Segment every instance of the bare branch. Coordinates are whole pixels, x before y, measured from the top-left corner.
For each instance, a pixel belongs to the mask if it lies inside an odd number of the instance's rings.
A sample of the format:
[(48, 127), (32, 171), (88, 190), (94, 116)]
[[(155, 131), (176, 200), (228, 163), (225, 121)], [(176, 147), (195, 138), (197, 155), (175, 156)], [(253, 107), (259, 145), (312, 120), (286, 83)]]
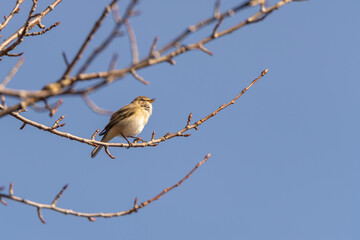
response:
[(7, 27), (6, 26), (14, 15), (19, 12), (20, 8), (20, 6), (23, 2), (25, 0), (17, 0), (17, 1), (13, 9), (9, 15), (8, 17), (5, 17), (5, 21), (1, 24), (0, 25), (0, 32), (3, 28)]
[(141, 82), (146, 85), (149, 85), (150, 83), (144, 79), (139, 75), (136, 73), (135, 69), (132, 69), (131, 72), (134, 77)]
[(116, 4), (118, 0), (113, 0), (104, 10), (100, 17), (96, 22), (88, 35), (86, 39), (78, 51), (74, 58), (65, 71), (62, 78), (67, 78), (77, 62), (82, 56), (83, 53), (88, 45), (90, 41), (94, 36), (94, 35), (101, 25), (101, 24), (105, 18), (109, 13), (110, 12), (112, 7)]
[(220, 16), (220, 6), (221, 0), (217, 0), (215, 1), (214, 12), (214, 16), (215, 18), (219, 18)]
[(3, 205), (7, 206), (7, 203), (1, 198), (0, 197), (0, 201)]
[(63, 116), (62, 116), (57, 120), (56, 120), (51, 128), (51, 129), (55, 129), (61, 127), (65, 125), (65, 123), (60, 125), (59, 126), (59, 122), (63, 120), (65, 116), (64, 114)]
[(9, 52), (22, 42), (24, 37), (30, 28), (29, 27), (30, 21), (37, 6), (37, 4), (38, 0), (33, 0), (33, 4), (28, 15), (28, 17), (25, 24), (23, 29), (21, 33), (19, 33), (17, 40), (7, 48), (3, 50), (0, 51), (0, 56), (6, 55), (11, 56), (15, 56), (19, 55), (20, 57), (20, 54), (10, 54)]
[(188, 117), (188, 118), (187, 122), (186, 127), (189, 127), (190, 126), (190, 122), (192, 118), (192, 113), (190, 113)]
[(116, 4), (112, 7), (112, 11), (115, 22), (117, 24), (121, 23), (122, 21), (121, 17), (120, 17), (118, 4)]
[(99, 114), (106, 115), (111, 115), (113, 112), (109, 110), (104, 109), (99, 107), (89, 98), (88, 94), (84, 94), (82, 95), (84, 100), (91, 110)]
[[(24, 26), (20, 28), (17, 32), (13, 34), (5, 40), (0, 44), (0, 56), (2, 56), (6, 55), (18, 45), (20, 44), (27, 31), (31, 29), (39, 23), (43, 17), (44, 17), (56, 7), (62, 0), (56, 0), (40, 13), (35, 16), (33, 16), (33, 12), (34, 12), (37, 5), (37, 1), (33, 0), (33, 5), (29, 13), (28, 19), (27, 20)], [(14, 41), (15, 41), (12, 45), (11, 43)], [(11, 44), (9, 47), (6, 47), (10, 44)]]
[(9, 57), (18, 57), (23, 55), (23, 52), (19, 53), (6, 53), (5, 55)]
[(223, 13), (219, 16), (213, 16), (207, 19), (203, 20), (196, 24), (189, 27), (169, 43), (167, 44), (159, 50), (158, 49), (159, 53), (163, 53), (167, 51), (173, 47), (178, 43), (183, 40), (189, 35), (194, 32), (212, 23), (221, 17), (225, 18), (230, 16), (234, 13), (239, 11), (245, 8), (245, 7), (249, 7), (249, 2), (251, 1), (246, 2), (234, 7)]
[(133, 60), (132, 63), (135, 64), (139, 62), (139, 56), (138, 51), (135, 34), (133, 29), (130, 23), (129, 19), (126, 19), (124, 20), (125, 24), (128, 34), (130, 42), (132, 55)]
[(115, 158), (110, 152), (108, 146), (106, 146), (104, 147), (105, 151), (110, 158), (115, 159)]
[(46, 223), (41, 213), (41, 209), (46, 209), (54, 211), (63, 214), (86, 218), (91, 221), (95, 221), (95, 218), (109, 218), (123, 216), (131, 214), (145, 207), (151, 203), (159, 199), (164, 195), (182, 184), (186, 180), (203, 164), (209, 159), (210, 153), (205, 156), (205, 158), (201, 161), (184, 177), (175, 184), (170, 187), (166, 188), (161, 192), (155, 196), (137, 205), (138, 200), (135, 198), (133, 207), (127, 210), (123, 211), (107, 213), (101, 213), (103, 212), (95, 213), (87, 213), (79, 212), (69, 209), (61, 208), (56, 205), (57, 200), (61, 197), (62, 193), (66, 190), (67, 184), (60, 192), (55, 198), (51, 204), (45, 204), (39, 203), (16, 196), (12, 194), (4, 194), (0, 193), (0, 199), (4, 198), (24, 204), (30, 206), (37, 208), (38, 216), (42, 223)]
[(155, 36), (154, 41), (150, 50), (149, 57), (149, 58), (153, 58), (155, 56), (155, 52), (156, 46), (158, 39), (158, 37), (156, 37)]
[(202, 45), (204, 44), (199, 44), (198, 47), (199, 49), (211, 56), (214, 54), (209, 50)]
[(56, 23), (52, 25), (48, 28), (38, 32), (26, 33), (25, 36), (35, 36), (44, 34), (49, 31), (53, 28), (59, 25), (60, 23), (61, 22), (56, 22)]
[(59, 107), (63, 102), (63, 101), (61, 98), (57, 103), (55, 107), (51, 109), (49, 115), (50, 117), (54, 116), (57, 111)]
[(37, 207), (37, 210), (38, 216), (40, 220), (43, 224), (46, 224), (46, 222), (43, 217), (42, 214), (41, 209), (43, 208)]
[[(80, 69), (77, 74), (78, 75), (84, 72), (92, 62), (114, 39), (116, 37), (120, 35), (119, 29), (120, 29), (124, 21), (130, 17), (133, 10), (138, 1), (137, 0), (133, 0), (129, 3), (122, 21), (120, 17), (120, 19), (116, 19), (116, 24), (112, 31), (105, 39), (90, 55)], [(116, 5), (117, 4), (113, 5), (113, 13), (116, 9)], [(117, 18), (115, 14), (114, 13), (115, 18)]]
[(96, 136), (100, 130), (101, 129), (97, 129), (94, 133), (91, 138), (91, 140), (94, 140)]
[(218, 22), (213, 30), (212, 36), (213, 38), (217, 38), (218, 36), (217, 37), (217, 32), (224, 19), (224, 16), (221, 16)]
[(5, 109), (7, 107), (6, 102), (5, 96), (1, 94), (0, 93), (0, 97), (1, 105), (4, 106)]
[(66, 52), (62, 52), (62, 55), (66, 66), (69, 67), (69, 62), (65, 53)]
[(0, 89), (4, 88), (11, 80), (17, 72), (22, 65), (24, 61), (24, 59), (22, 56), (17, 62), (13, 68), (12, 68), (10, 72), (0, 84)]
[(14, 195), (13, 184), (14, 183), (10, 182), (9, 187), (9, 196), (13, 196)]
[(55, 206), (57, 202), (67, 188), (68, 186), (68, 184), (66, 184), (56, 196), (52, 202), (52, 203), (50, 204)]
[[(70, 78), (63, 78), (56, 82), (51, 83), (44, 87), (44, 89), (40, 91), (30, 91), (7, 89), (0, 89), (0, 94), (15, 96), (23, 98), (26, 97), (26, 99), (15, 105), (11, 106), (0, 112), (0, 117), (31, 105), (44, 98), (62, 95), (80, 95), (94, 91), (108, 84), (107, 80), (79, 90), (69, 89), (67, 88), (78, 81), (84, 81), (101, 78), (109, 79), (117, 79), (123, 77), (128, 74), (132, 74), (140, 81), (142, 81), (136, 73), (137, 70), (164, 62), (174, 63), (173, 58), (188, 51), (200, 49), (210, 54), (211, 52), (204, 48), (205, 44), (215, 39), (231, 33), (245, 26), (262, 20), (271, 13), (284, 5), (293, 1), (294, 0), (282, 0), (268, 8), (261, 10), (245, 20), (234, 26), (219, 32), (218, 31), (215, 38), (212, 33), (198, 42), (182, 46), (167, 54), (156, 58), (149, 58), (148, 56), (140, 61), (125, 68), (104, 72), (89, 73), (76, 75)], [(232, 9), (222, 14), (221, 16), (229, 16), (233, 13), (245, 7), (249, 6), (249, 1)], [(216, 20), (211, 18), (197, 24), (192, 31), (200, 28)], [(160, 54), (165, 51), (168, 47), (164, 47), (156, 52)], [(177, 44), (174, 43), (166, 46), (174, 46)], [(183, 39), (183, 34), (179, 38)], [(129, 16), (132, 15), (130, 11)]]
[(23, 128), (28, 124), (24, 122), (20, 128), (20, 130), (21, 130), (25, 129)]
[[(195, 122), (194, 124), (190, 125), (191, 118), (189, 114), (186, 127), (172, 134), (169, 132), (163, 136), (157, 139), (153, 139), (147, 142), (137, 143), (107, 143), (90, 139), (83, 138), (73, 135), (69, 133), (59, 131), (54, 128), (54, 125), (57, 126), (56, 128), (63, 126), (64, 125), (58, 125), (54, 124), (51, 128), (44, 125), (30, 120), (22, 116), (18, 113), (12, 112), (10, 113), (12, 116), (25, 123), (33, 126), (45, 131), (47, 131), (59, 136), (63, 137), (93, 146), (97, 146), (100, 145), (105, 147), (105, 151), (108, 147), (124, 147), (128, 148), (133, 147), (152, 147), (156, 146), (160, 143), (175, 137), (186, 137), (190, 135), (184, 133), (192, 129), (197, 129), (201, 124), (217, 114), (219, 112), (224, 109), (230, 105), (235, 103), (237, 99), (241, 96), (252, 86), (269, 71), (266, 69), (255, 79), (245, 88), (232, 100), (229, 103), (222, 105), (217, 109), (207, 116)], [(107, 154), (112, 158), (115, 158), (106, 150)], [(0, 110), (4, 108), (0, 104)], [(62, 118), (58, 120), (59, 122)]]

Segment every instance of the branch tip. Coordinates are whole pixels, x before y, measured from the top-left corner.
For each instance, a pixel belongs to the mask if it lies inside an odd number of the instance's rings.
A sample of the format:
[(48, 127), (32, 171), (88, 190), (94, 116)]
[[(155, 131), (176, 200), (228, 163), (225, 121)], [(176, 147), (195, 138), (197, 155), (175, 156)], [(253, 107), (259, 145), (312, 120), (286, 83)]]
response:
[(138, 197), (135, 197), (134, 202), (134, 207), (132, 207), (136, 210), (138, 207), (137, 202), (138, 204)]
[(5, 206), (7, 206), (7, 203), (1, 198), (0, 197), (0, 202)]
[(146, 85), (147, 85), (151, 84), (143, 78), (141, 76), (136, 73), (135, 69), (132, 69), (131, 72), (134, 77), (135, 78), (141, 82)]
[(9, 195), (12, 196), (14, 195), (13, 184), (14, 183), (10, 182), (9, 187)]
[(37, 207), (37, 210), (38, 216), (40, 220), (43, 224), (47, 224), (46, 223), (42, 215), (41, 208), (39, 207)]
[(58, 120), (56, 120), (51, 129), (53, 130), (54, 129), (61, 127), (65, 125), (65, 123), (60, 125), (59, 126), (59, 122), (63, 120), (65, 116), (66, 115), (62, 115)]
[(198, 47), (199, 49), (211, 56), (214, 54), (209, 50), (202, 45), (204, 44), (199, 44)]
[(24, 128), (27, 124), (28, 123), (23, 122), (22, 127), (21, 125), (20, 130), (23, 130)]
[(155, 37), (152, 45), (150, 49), (149, 58), (151, 58), (155, 56), (155, 52), (156, 46), (158, 39), (158, 37)]
[(94, 133), (91, 138), (91, 140), (94, 140), (96, 136), (100, 130), (101, 129), (97, 129)]
[(55, 115), (59, 107), (63, 102), (63, 99), (60, 99), (57, 103), (55, 107), (50, 110), (49, 116), (51, 117)]
[(192, 118), (192, 113), (190, 113), (188, 117), (187, 123), (186, 127), (189, 127), (190, 126), (190, 122)]
[(109, 151), (109, 147), (107, 146), (103, 147), (105, 148), (105, 152), (107, 153), (110, 158), (114, 159), (116, 158), (112, 155), (111, 154)]
[(68, 184), (66, 184), (55, 197), (51, 204), (53, 206), (55, 206), (57, 202), (67, 188), (68, 186)]

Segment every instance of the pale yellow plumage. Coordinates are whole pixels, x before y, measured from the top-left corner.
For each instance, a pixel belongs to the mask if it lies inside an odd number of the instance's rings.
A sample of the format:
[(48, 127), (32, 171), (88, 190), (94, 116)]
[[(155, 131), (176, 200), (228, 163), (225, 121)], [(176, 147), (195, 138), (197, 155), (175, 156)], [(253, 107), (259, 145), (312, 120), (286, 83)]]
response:
[[(99, 135), (104, 135), (101, 141), (103, 142), (107, 142), (117, 136), (124, 137), (128, 142), (127, 137), (134, 137), (139, 134), (147, 123), (149, 118), (152, 113), (152, 103), (156, 99), (150, 99), (144, 96), (139, 96), (132, 101), (129, 105), (127, 105), (120, 109), (112, 115), (109, 122), (105, 128), (101, 131)], [(100, 150), (101, 150), (102, 146), (97, 146), (91, 153), (91, 157), (94, 158)]]

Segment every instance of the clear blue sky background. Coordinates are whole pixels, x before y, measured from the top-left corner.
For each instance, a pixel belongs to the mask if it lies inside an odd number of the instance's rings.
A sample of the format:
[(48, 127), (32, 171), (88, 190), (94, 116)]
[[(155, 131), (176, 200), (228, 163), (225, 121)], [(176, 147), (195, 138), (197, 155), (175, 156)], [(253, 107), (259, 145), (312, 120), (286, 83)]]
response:
[[(199, 51), (190, 52), (175, 59), (176, 65), (163, 64), (138, 71), (151, 85), (146, 87), (129, 76), (90, 96), (102, 108), (116, 110), (141, 94), (155, 99), (153, 115), (141, 136), (148, 140), (155, 129), (158, 136), (184, 128), (189, 113), (193, 111), (193, 119), (198, 120), (235, 96), (266, 68), (270, 69), (268, 74), (233, 105), (202, 125), (191, 137), (172, 139), (155, 148), (133, 149), (111, 148), (117, 160), (112, 160), (102, 151), (95, 160), (90, 158), (91, 147), (56, 136), (29, 126), (20, 132), (21, 122), (9, 116), (0, 119), (1, 145), (0, 185), (8, 187), (9, 182), (13, 182), (16, 195), (49, 204), (64, 184), (69, 183), (69, 188), (58, 202), (59, 206), (85, 212), (113, 212), (131, 208), (135, 195), (143, 202), (179, 180), (211, 151), (212, 157), (181, 186), (135, 214), (123, 217), (91, 221), (44, 210), (45, 225), (40, 222), (34, 208), (9, 201), (7, 207), (0, 205), (0, 235), (2, 239), (256, 239), (360, 239), (359, 134), (360, 111), (359, 88), (359, 1), (312, 1), (292, 3), (275, 12), (264, 21), (252, 25), (206, 45), (215, 55), (211, 57)], [(26, 39), (16, 52), (24, 51), (25, 63), (8, 87), (13, 88), (37, 89), (59, 78), (65, 68), (61, 53), (65, 52), (71, 58), (108, 2), (91, 0), (64, 1), (42, 21), (47, 26), (61, 20), (60, 26), (43, 36)], [(159, 46), (163, 45), (186, 27), (212, 15), (214, 1), (158, 1), (141, 1), (137, 8), (142, 14), (131, 20), (135, 31), (141, 57), (147, 54), (155, 36), (159, 36)], [(80, 98), (67, 97), (54, 118), (49, 118), (47, 113), (37, 113), (32, 110), (22, 115), (49, 125), (64, 113), (66, 126), (60, 129), (89, 139), (95, 130), (106, 125), (109, 117), (96, 114), (89, 109)], [(119, 67), (126, 66), (131, 60), (128, 39), (125, 35), (112, 44), (91, 68), (91, 72), (107, 70), (112, 53), (119, 52)], [(24, 2), (21, 12), (1, 34), (5, 37), (19, 26), (30, 6), (30, 1)], [(109, 16), (87, 51), (94, 48), (112, 27), (113, 20)], [(4, 78), (17, 59), (4, 57), (0, 69), (0, 80)], [(223, 28), (231, 26), (250, 14), (254, 9), (236, 15), (224, 22)], [(1, 15), (7, 15), (15, 1), (1, 1)], [(206, 28), (184, 42), (189, 44), (210, 32), (212, 28)], [(221, 10), (236, 5), (239, 1), (223, 0)], [(52, 1), (48, 0), (39, 2), (39, 11)], [(121, 0), (120, 7), (123, 12), (127, 2)]]

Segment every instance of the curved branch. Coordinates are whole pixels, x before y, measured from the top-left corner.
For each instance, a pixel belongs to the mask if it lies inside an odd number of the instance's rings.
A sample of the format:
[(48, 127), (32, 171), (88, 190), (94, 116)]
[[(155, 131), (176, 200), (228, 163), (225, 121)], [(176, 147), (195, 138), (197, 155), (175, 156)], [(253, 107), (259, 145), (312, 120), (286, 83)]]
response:
[(135, 198), (133, 207), (127, 210), (123, 211), (107, 213), (101, 213), (103, 212), (95, 213), (87, 213), (75, 211), (71, 209), (61, 208), (56, 205), (59, 199), (62, 195), (68, 186), (67, 183), (55, 197), (51, 204), (45, 204), (36, 202), (19, 197), (14, 195), (13, 189), (13, 185), (14, 184), (10, 183), (9, 192), (8, 194), (0, 194), (0, 202), (6, 205), (6, 202), (2, 199), (7, 199), (28, 205), (37, 208), (38, 217), (42, 223), (46, 223), (42, 215), (41, 211), (44, 209), (52, 210), (53, 211), (67, 215), (72, 215), (74, 216), (86, 218), (91, 221), (95, 221), (97, 217), (98, 218), (109, 218), (122, 216), (131, 214), (145, 207), (151, 203), (159, 199), (164, 195), (175, 188), (179, 186), (187, 179), (203, 164), (208, 160), (211, 154), (210, 153), (205, 156), (205, 158), (196, 165), (188, 174), (175, 184), (170, 187), (165, 188), (163, 191), (148, 200), (141, 202), (143, 203), (138, 204), (138, 197)]
[[(266, 69), (255, 79), (245, 88), (239, 93), (236, 97), (226, 104), (222, 105), (217, 109), (207, 116), (199, 120), (192, 124), (190, 124), (192, 114), (189, 115), (188, 120), (186, 126), (182, 129), (176, 132), (171, 134), (170, 132), (163, 136), (157, 139), (154, 139), (154, 132), (152, 139), (147, 142), (138, 142), (129, 144), (127, 143), (107, 143), (94, 140), (96, 133), (94, 133), (90, 139), (82, 138), (75, 135), (57, 130), (56, 128), (62, 127), (64, 125), (58, 125), (58, 121), (51, 127), (46, 126), (28, 119), (20, 115), (20, 112), (15, 112), (9, 113), (14, 117), (26, 124), (28, 124), (38, 128), (42, 130), (47, 131), (59, 136), (63, 137), (93, 146), (101, 145), (107, 148), (110, 147), (123, 147), (127, 148), (134, 147), (132, 148), (141, 147), (152, 147), (156, 146), (160, 143), (175, 137), (187, 137), (192, 134), (184, 134), (188, 131), (192, 129), (197, 129), (201, 124), (217, 114), (217, 113), (231, 105), (235, 103), (237, 99), (243, 95), (246, 91), (268, 72), (268, 69)], [(0, 104), (0, 110), (3, 108)], [(109, 157), (112, 155), (108, 153)]]

